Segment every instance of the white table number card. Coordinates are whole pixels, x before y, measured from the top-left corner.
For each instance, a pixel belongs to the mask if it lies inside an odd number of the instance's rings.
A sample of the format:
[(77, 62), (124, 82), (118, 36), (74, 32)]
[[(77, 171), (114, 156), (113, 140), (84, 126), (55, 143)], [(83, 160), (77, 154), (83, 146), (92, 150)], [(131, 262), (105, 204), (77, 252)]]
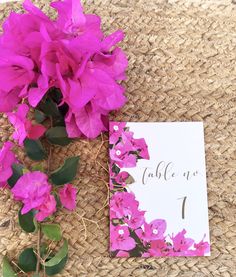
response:
[(204, 143), (204, 134), (203, 123), (199, 122), (149, 123), (110, 122), (110, 131), (109, 147), (110, 157), (110, 252), (112, 257), (128, 257), (177, 256), (210, 256), (210, 250), (206, 174)]

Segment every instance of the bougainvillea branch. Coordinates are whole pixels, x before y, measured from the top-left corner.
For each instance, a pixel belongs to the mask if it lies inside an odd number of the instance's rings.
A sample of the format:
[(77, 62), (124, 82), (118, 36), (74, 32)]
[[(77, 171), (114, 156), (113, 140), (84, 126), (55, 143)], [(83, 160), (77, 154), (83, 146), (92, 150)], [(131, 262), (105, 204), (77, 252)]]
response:
[[(2, 25), (3, 31), (0, 38), (0, 111), (6, 114), (10, 123), (15, 128), (12, 137), (14, 143), (10, 141), (4, 143), (0, 151), (0, 188), (9, 190), (12, 194), (12, 198), (21, 204), (18, 216), (20, 225), (24, 232), (35, 234), (37, 238), (37, 245), (24, 249), (20, 255), (17, 262), (10, 262), (6, 256), (3, 261), (3, 277), (24, 275), (41, 276), (49, 276), (59, 273), (64, 267), (68, 258), (68, 242), (63, 237), (59, 224), (53, 223), (54, 215), (64, 208), (74, 212), (76, 208), (76, 195), (79, 191), (74, 185), (79, 162), (79, 156), (68, 157), (60, 167), (52, 172), (51, 167), (53, 144), (62, 147), (71, 143), (77, 138), (95, 138), (103, 131), (108, 129), (108, 112), (121, 108), (125, 103), (124, 89), (120, 83), (124, 79), (128, 61), (122, 49), (116, 46), (124, 37), (123, 31), (119, 30), (107, 36), (101, 31), (101, 20), (97, 15), (85, 14), (79, 0), (68, 0), (53, 2), (51, 6), (57, 13), (56, 19), (52, 20), (28, 0), (23, 2), (24, 13), (18, 13), (12, 12)], [(17, 157), (15, 149), (20, 147), (33, 162), (29, 167)]]

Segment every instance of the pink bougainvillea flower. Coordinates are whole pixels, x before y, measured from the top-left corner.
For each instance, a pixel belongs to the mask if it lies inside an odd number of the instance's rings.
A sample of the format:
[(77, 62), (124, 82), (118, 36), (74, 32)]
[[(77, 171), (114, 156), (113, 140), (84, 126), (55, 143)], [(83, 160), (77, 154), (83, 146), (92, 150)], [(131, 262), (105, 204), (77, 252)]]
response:
[(125, 168), (135, 167), (137, 159), (135, 155), (129, 153), (132, 148), (132, 146), (130, 142), (128, 140), (125, 144), (122, 142), (119, 143), (114, 146), (114, 148), (110, 149), (110, 156), (111, 160), (115, 162), (120, 168), (127, 167)]
[(124, 38), (123, 32), (119, 30), (105, 37), (101, 29), (101, 20), (97, 15), (84, 14), (82, 6), (79, 0), (67, 0), (51, 3), (52, 7), (57, 10), (58, 16), (54, 21), (49, 18), (28, 0), (22, 4), (27, 13), (22, 14), (12, 13), (3, 25), (3, 33), (0, 39), (0, 111), (7, 112), (12, 112), (16, 104), (23, 98), (27, 98), (30, 105), (35, 108), (50, 89), (55, 87), (59, 89), (63, 96), (61, 104), (68, 104), (68, 111), (65, 122), (69, 137), (82, 137), (94, 138), (107, 129), (107, 119), (110, 111), (120, 109), (126, 101), (124, 90), (119, 81), (124, 80), (128, 61), (123, 51), (115, 45)]
[(16, 156), (15, 155), (12, 151), (13, 146), (14, 146), (12, 142), (5, 142), (3, 145), (3, 146), (0, 151), (0, 188), (2, 187), (6, 187), (7, 183), (7, 181), (11, 176), (13, 172), (12, 169), (12, 164), (17, 162)]
[(168, 254), (168, 248), (169, 248), (165, 241), (163, 239), (159, 239), (157, 240), (151, 241), (150, 246), (150, 248), (148, 252), (150, 253), (150, 256), (167, 256)]
[(34, 77), (34, 71), (33, 73), (34, 64), (31, 59), (28, 58), (11, 52), (9, 51), (3, 50), (0, 54), (0, 90), (2, 90), (6, 92), (9, 92), (17, 87), (22, 87), (22, 88), (26, 85), (31, 83)]
[(54, 196), (49, 194), (47, 197), (41, 205), (37, 207), (38, 212), (37, 213), (35, 216), (36, 220), (40, 221), (40, 222), (42, 221), (49, 216), (56, 212), (56, 201)]
[(193, 239), (185, 237), (186, 231), (184, 228), (183, 230), (174, 236), (173, 234), (171, 237), (171, 239), (173, 243), (173, 250), (176, 252), (184, 252), (188, 250), (193, 245), (194, 241)]
[(156, 219), (149, 223), (149, 224), (145, 222), (143, 226), (144, 226), (144, 229), (138, 229), (137, 228), (136, 233), (140, 239), (146, 242), (148, 242), (154, 240), (162, 239), (164, 238), (164, 234), (166, 230), (166, 221), (161, 219)]
[(27, 120), (26, 118), (29, 111), (29, 107), (25, 104), (20, 104), (22, 105), (19, 105), (17, 112), (13, 113), (8, 113), (8, 118), (12, 125), (14, 126), (15, 130), (12, 137), (16, 140), (18, 141), (19, 145), (23, 145), (23, 143), (26, 137), (27, 137), (26, 124)]
[(31, 172), (27, 173), (20, 177), (15, 185), (11, 190), (15, 200), (23, 201), (21, 202), (25, 205), (24, 206), (22, 210), (22, 214), (24, 214), (35, 208), (36, 209), (45, 203), (46, 200), (51, 191), (51, 186), (48, 182), (48, 178), (46, 174), (43, 173), (38, 171), (33, 171), (35, 172)]
[(76, 199), (77, 189), (70, 184), (65, 184), (63, 188), (59, 189), (59, 194), (60, 200), (63, 206), (69, 210), (74, 210), (76, 207)]
[(149, 160), (150, 158), (148, 150), (148, 147), (146, 143), (144, 138), (139, 138), (141, 139), (133, 139), (132, 141), (133, 147), (134, 145), (135, 150), (139, 152), (138, 154), (141, 158)]
[(126, 181), (129, 177), (130, 176), (128, 172), (124, 171), (123, 171), (119, 173), (118, 173), (115, 178), (114, 177), (116, 183), (123, 185), (121, 186), (126, 186), (126, 182), (125, 184)]
[(124, 222), (128, 224), (128, 225), (131, 229), (135, 230), (143, 225), (145, 221), (144, 215), (145, 213), (145, 211), (134, 211), (131, 215), (130, 217), (124, 219)]
[(112, 197), (110, 201), (110, 209), (116, 214), (116, 218), (121, 218), (124, 216), (130, 215), (137, 211), (138, 207), (139, 204), (137, 200), (135, 200), (135, 197), (133, 193), (125, 192), (116, 192)]
[(110, 144), (114, 144), (118, 142), (118, 140), (121, 136), (122, 132), (124, 132), (124, 129), (126, 125), (126, 122), (110, 122), (109, 129), (109, 142)]
[(134, 239), (130, 237), (130, 233), (127, 226), (121, 226), (119, 225), (115, 226), (111, 225), (110, 229), (111, 231), (110, 235), (111, 245), (110, 244), (111, 251), (120, 250), (129, 251), (127, 250), (131, 250), (136, 247), (135, 246), (136, 244)]
[(19, 101), (20, 100), (19, 95), (19, 89), (14, 89), (8, 92), (7, 92), (0, 90), (0, 112), (11, 112), (15, 107)]
[(129, 257), (130, 256), (128, 252), (120, 250), (120, 251), (117, 252), (116, 257)]
[(29, 107), (25, 104), (22, 104), (18, 106), (18, 108), (17, 112), (13, 113), (8, 113), (8, 118), (11, 123), (15, 128), (15, 132), (13, 134), (13, 139), (17, 140), (19, 144), (19, 145), (23, 145), (23, 143), (26, 137), (30, 138), (31, 139), (37, 139), (43, 135), (45, 133), (46, 129), (45, 127), (39, 124), (35, 125), (32, 125), (31, 121), (27, 120), (27, 115), (29, 111)]
[(190, 249), (186, 251), (185, 250), (185, 255), (188, 256), (203, 256), (208, 253), (210, 252), (210, 244), (206, 241), (204, 241), (205, 237), (205, 234), (203, 238), (199, 243), (194, 243), (193, 248), (195, 249)]

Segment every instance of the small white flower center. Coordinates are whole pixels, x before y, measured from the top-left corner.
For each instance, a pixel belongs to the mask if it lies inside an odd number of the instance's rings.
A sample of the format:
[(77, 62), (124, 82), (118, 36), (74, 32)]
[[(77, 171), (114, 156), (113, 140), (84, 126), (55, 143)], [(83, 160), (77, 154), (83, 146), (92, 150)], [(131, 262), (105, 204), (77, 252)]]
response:
[(158, 230), (156, 229), (154, 229), (153, 232), (153, 234), (158, 234)]
[(116, 125), (114, 125), (113, 128), (116, 132), (117, 131), (119, 130), (119, 127)]
[(116, 153), (117, 156), (121, 155), (121, 151), (119, 150), (117, 150)]
[(118, 230), (119, 235), (123, 235), (124, 234), (124, 230)]

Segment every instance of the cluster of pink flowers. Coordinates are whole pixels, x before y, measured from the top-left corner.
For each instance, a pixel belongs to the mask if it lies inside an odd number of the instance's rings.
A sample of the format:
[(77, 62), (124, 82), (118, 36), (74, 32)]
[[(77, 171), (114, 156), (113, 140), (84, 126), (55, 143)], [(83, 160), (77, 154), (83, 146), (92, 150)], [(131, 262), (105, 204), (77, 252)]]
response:
[[(107, 128), (107, 118), (110, 111), (120, 109), (125, 103), (124, 89), (118, 82), (125, 79), (125, 72), (128, 62), (124, 53), (116, 44), (125, 38), (123, 32), (119, 30), (108, 36), (104, 35), (101, 29), (101, 22), (100, 17), (90, 14), (85, 15), (79, 0), (66, 0), (51, 3), (52, 8), (56, 9), (58, 15), (57, 19), (52, 20), (28, 0), (24, 0), (23, 6), (26, 12), (21, 14), (12, 12), (3, 25), (3, 33), (0, 38), (0, 112), (10, 113), (10, 120), (16, 124), (16, 120), (23, 107), (19, 107), (20, 112), (15, 115), (11, 114), (17, 105), (26, 98), (31, 107), (37, 107), (50, 89), (55, 88), (61, 89), (61, 100), (58, 106), (67, 105), (67, 112), (65, 118), (66, 129), (70, 138), (84, 136), (90, 138), (94, 138)], [(33, 137), (41, 135), (44, 130), (31, 126), (25, 121), (24, 127), (26, 133)], [(21, 144), (23, 138), (15, 134)], [(21, 121), (18, 125), (20, 132), (23, 123)], [(28, 110), (24, 106), (24, 113)], [(27, 117), (23, 113), (23, 118)]]
[[(55, 197), (52, 193), (52, 185), (48, 182), (48, 178), (46, 174), (39, 171), (27, 172), (20, 177), (12, 188), (8, 185), (8, 181), (11, 177), (13, 173), (12, 165), (18, 163), (18, 161), (12, 149), (14, 145), (10, 142), (5, 142), (0, 152), (0, 168), (1, 172), (0, 177), (0, 188), (6, 188), (10, 189), (12, 193), (15, 200), (22, 202), (23, 206), (21, 213), (25, 214), (32, 210), (36, 212), (35, 218), (39, 221), (42, 221), (46, 218), (53, 214), (56, 210), (57, 203), (56, 202)], [(66, 208), (70, 210), (74, 210), (76, 206), (76, 197), (77, 189), (70, 184), (67, 184), (59, 189), (59, 198), (62, 205)]]
[(139, 202), (135, 199), (135, 195), (127, 190), (127, 181), (130, 176), (128, 172), (120, 170), (122, 168), (127, 167), (135, 167), (138, 159), (149, 159), (148, 147), (144, 139), (134, 139), (133, 134), (126, 126), (126, 123), (119, 123), (115, 122), (110, 124), (110, 157), (111, 161), (110, 170), (110, 187), (113, 194), (110, 200), (110, 249), (113, 256), (119, 257), (140, 256), (144, 257), (159, 256), (200, 256), (209, 252), (209, 243), (202, 239), (199, 243), (195, 243), (193, 239), (186, 237), (186, 230), (184, 229), (175, 235), (168, 236), (165, 234), (167, 226), (165, 219), (157, 219), (147, 223), (145, 216), (145, 211), (139, 210)]
[(117, 257), (128, 257), (133, 255), (136, 256), (138, 255), (143, 257), (160, 256), (201, 256), (209, 252), (209, 243), (202, 239), (199, 243), (195, 243), (193, 239), (186, 237), (186, 230), (184, 229), (175, 235), (169, 236), (165, 235), (167, 225), (165, 220), (159, 218), (148, 223), (145, 219), (145, 212), (140, 210), (138, 201), (135, 198), (134, 194), (126, 191), (122, 192), (115, 192), (110, 201), (110, 238), (111, 242), (110, 247), (112, 253)]
[(110, 151), (111, 167), (114, 163), (121, 168), (128, 168), (135, 167), (138, 159), (149, 159), (148, 146), (143, 138), (139, 139), (136, 139), (132, 136), (134, 135), (126, 126), (126, 122), (110, 122), (110, 141), (109, 139), (110, 146)]

